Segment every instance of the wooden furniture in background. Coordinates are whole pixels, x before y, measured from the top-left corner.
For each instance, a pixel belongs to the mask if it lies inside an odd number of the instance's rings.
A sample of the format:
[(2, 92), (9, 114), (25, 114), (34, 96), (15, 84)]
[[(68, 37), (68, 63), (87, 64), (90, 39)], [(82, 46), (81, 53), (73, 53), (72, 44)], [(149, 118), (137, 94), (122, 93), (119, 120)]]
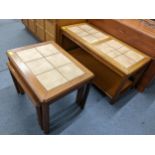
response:
[(100, 29), (110, 34), (123, 41), (132, 46), (151, 57), (152, 60), (145, 72), (139, 81), (137, 85), (137, 89), (142, 92), (143, 92), (146, 87), (148, 87), (155, 78), (155, 21), (147, 19), (140, 20), (138, 19), (129, 19), (115, 20), (111, 19), (107, 20), (108, 19), (103, 20), (97, 19), (91, 19), (93, 20), (88, 20), (89, 23), (94, 25)]
[[(37, 38), (41, 41), (45, 41), (45, 28), (44, 30), (45, 25), (43, 20), (42, 19), (39, 19), (35, 20), (36, 24), (35, 27), (36, 25), (36, 29), (35, 33), (32, 34), (36, 35)], [(27, 27), (29, 30), (29, 24), (28, 27)], [(29, 23), (29, 19), (28, 22)]]
[(41, 41), (48, 41), (53, 40), (59, 43), (60, 38), (61, 34), (60, 35), (61, 31), (60, 30), (61, 26), (70, 25), (70, 24), (74, 24), (82, 22), (83, 22), (87, 21), (83, 19), (22, 19), (23, 24), (24, 24), (29, 31)]
[(8, 66), (14, 81), (14, 83), (18, 93), (22, 93), (25, 92), (30, 98), (35, 105), (38, 117), (39, 123), (44, 132), (47, 133), (49, 132), (49, 105), (56, 100), (70, 92), (74, 90), (78, 89), (76, 101), (83, 109), (85, 104), (89, 89), (89, 81), (93, 78), (93, 74), (65, 51), (59, 46), (53, 42), (46, 42), (44, 43), (37, 44), (8, 51), (8, 57), (9, 59)]
[(81, 47), (81, 48), (71, 50), (69, 53), (71, 54), (91, 70), (95, 73), (95, 77), (93, 81), (95, 85), (107, 94), (111, 98), (113, 103), (125, 90), (126, 90), (130, 87), (134, 87), (137, 82), (141, 76), (150, 60), (148, 56), (137, 50), (120, 41), (112, 36), (97, 29), (91, 25), (85, 23), (78, 24), (66, 26), (62, 26), (62, 39), (61, 43), (63, 48), (67, 49), (66, 44), (64, 46), (63, 43), (66, 37)]

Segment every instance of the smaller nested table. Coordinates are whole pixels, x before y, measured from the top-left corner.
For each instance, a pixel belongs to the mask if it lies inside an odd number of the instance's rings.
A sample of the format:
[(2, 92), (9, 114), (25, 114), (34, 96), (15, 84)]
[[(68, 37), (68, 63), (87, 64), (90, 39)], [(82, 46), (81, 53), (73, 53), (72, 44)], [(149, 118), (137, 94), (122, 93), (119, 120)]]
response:
[(56, 100), (70, 92), (74, 90), (78, 89), (76, 101), (83, 109), (85, 104), (88, 93), (90, 80), (93, 78), (93, 73), (91, 72), (77, 61), (54, 42), (46, 42), (11, 50), (7, 52), (9, 60), (8, 65), (11, 74), (16, 88), (18, 93), (22, 94), (25, 92), (30, 98), (36, 107), (39, 123), (44, 132), (47, 133), (49, 132), (49, 105)]

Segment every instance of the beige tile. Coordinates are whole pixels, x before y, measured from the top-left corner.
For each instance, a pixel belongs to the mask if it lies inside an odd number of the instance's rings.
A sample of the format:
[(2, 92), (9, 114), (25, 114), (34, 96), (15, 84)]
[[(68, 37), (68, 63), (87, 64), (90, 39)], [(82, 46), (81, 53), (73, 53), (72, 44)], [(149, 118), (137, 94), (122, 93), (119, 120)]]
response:
[(133, 61), (126, 56), (124, 55), (122, 55), (117, 57), (116, 56), (115, 61), (116, 61), (122, 65), (123, 67), (127, 68), (131, 67), (134, 63), (134, 61)]
[(67, 58), (67, 57), (60, 53), (59, 54), (55, 54), (51, 56), (45, 58), (54, 66), (57, 67), (64, 65), (68, 63), (71, 63), (71, 60)]
[(93, 28), (93, 27), (87, 24), (82, 24), (84, 25), (80, 25), (79, 28), (84, 29), (82, 30), (88, 31), (95, 28)]
[(113, 48), (109, 46), (109, 45), (104, 42), (102, 43), (100, 43), (94, 46), (99, 49), (104, 48), (105, 48), (109, 47), (113, 49)]
[(101, 32), (93, 28), (87, 31), (89, 34), (94, 34), (99, 32)]
[(78, 26), (74, 26), (72, 27), (68, 27), (69, 30), (75, 33), (81, 32), (81, 30)]
[(67, 81), (59, 72), (55, 70), (51, 70), (51, 71), (43, 73), (37, 76), (37, 78), (42, 85), (43, 85), (45, 89), (49, 91), (50, 90), (63, 84), (67, 82)]
[(80, 76), (84, 74), (84, 72), (74, 64), (73, 63), (69, 63), (71, 64), (68, 64), (64, 66), (58, 68), (59, 71), (66, 79), (71, 80)]
[(101, 48), (101, 51), (106, 54), (107, 54), (113, 51), (113, 48), (109, 47), (105, 47), (107, 48)]
[(92, 35), (98, 39), (105, 39), (109, 38), (109, 36), (101, 32), (96, 32), (98, 33), (95, 33)]
[(41, 59), (33, 60), (35, 61), (27, 62), (26, 64), (30, 69), (32, 72), (32, 73), (36, 75), (50, 70), (54, 68), (53, 67), (46, 59), (42, 58)]
[(78, 35), (79, 35), (83, 33), (84, 32), (86, 31), (80, 30), (77, 32), (73, 32)]
[(77, 33), (78, 36), (83, 37), (88, 35), (90, 34), (84, 31)]
[(22, 60), (23, 61), (25, 62), (37, 59), (42, 57), (40, 53), (34, 48), (30, 48), (32, 49), (29, 49), (17, 52), (17, 54)]
[(124, 46), (123, 46), (117, 50), (119, 51), (119, 52), (123, 54), (130, 50), (128, 47)]
[(112, 50), (113, 52), (113, 48), (109, 46), (105, 43), (100, 43), (102, 44), (96, 45), (96, 48), (106, 54), (107, 53), (111, 52)]
[(53, 54), (60, 52), (59, 51), (56, 47), (51, 44), (47, 44), (47, 45), (40, 46), (36, 48), (43, 56), (49, 56)]
[(109, 40), (111, 41), (107, 41), (107, 44), (116, 49), (120, 48), (124, 45), (119, 42), (115, 40)]
[(87, 35), (89, 36), (85, 36), (81, 38), (83, 39), (89, 43), (93, 43), (99, 40), (96, 39), (98, 38), (96, 38), (91, 35)]
[(136, 62), (137, 62), (143, 59), (144, 57), (141, 55), (133, 51), (128, 51), (128, 52), (124, 54), (127, 56)]
[(112, 51), (106, 54), (110, 57), (113, 58), (114, 58), (122, 54), (119, 53), (119, 51), (114, 50), (116, 51)]

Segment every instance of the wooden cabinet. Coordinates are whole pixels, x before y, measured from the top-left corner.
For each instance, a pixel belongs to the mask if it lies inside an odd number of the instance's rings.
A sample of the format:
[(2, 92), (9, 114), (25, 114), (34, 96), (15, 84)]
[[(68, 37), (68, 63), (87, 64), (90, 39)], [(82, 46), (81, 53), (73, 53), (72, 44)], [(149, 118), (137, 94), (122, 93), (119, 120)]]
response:
[(51, 40), (55, 40), (55, 36), (56, 26), (56, 20), (45, 20), (45, 40), (47, 41)]
[(42, 19), (36, 19), (36, 24), (40, 26), (40, 27), (44, 27), (44, 20)]
[(29, 23), (29, 27), (28, 25), (29, 28), (32, 33), (36, 33), (36, 23), (35, 25), (36, 21), (33, 19), (31, 19), (27, 22)]
[(27, 27), (28, 27), (28, 20), (26, 19), (22, 19), (23, 24)]
[(60, 27), (63, 26), (67, 25), (74, 24), (82, 22), (83, 22), (87, 21), (83, 19), (61, 19), (63, 20), (59, 19), (22, 19), (23, 24), (25, 25), (27, 29), (41, 41), (48, 41), (53, 40), (59, 43), (60, 41), (60, 33), (61, 35)]

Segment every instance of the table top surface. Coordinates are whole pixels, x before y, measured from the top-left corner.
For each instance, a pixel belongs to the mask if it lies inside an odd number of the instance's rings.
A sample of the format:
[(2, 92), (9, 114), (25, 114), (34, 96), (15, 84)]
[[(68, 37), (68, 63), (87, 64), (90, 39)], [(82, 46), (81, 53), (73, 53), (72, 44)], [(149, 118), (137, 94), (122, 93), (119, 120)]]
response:
[(62, 27), (63, 32), (67, 34), (70, 38), (73, 37), (77, 41), (84, 45), (89, 49), (91, 53), (112, 65), (112, 66), (120, 71), (125, 74), (128, 75), (132, 73), (145, 64), (150, 60), (150, 57), (137, 50), (115, 38), (110, 35), (99, 30), (93, 26), (89, 24), (85, 23), (81, 23), (79, 24), (71, 25)]
[(8, 52), (8, 56), (10, 60), (10, 61), (13, 65), (15, 70), (19, 72), (21, 76), (25, 79), (26, 82), (35, 93), (38, 98), (40, 102), (44, 102), (48, 101), (54, 97), (55, 96), (71, 89), (76, 86), (79, 85), (84, 82), (89, 80), (94, 76), (91, 72), (78, 62), (71, 56), (54, 42), (45, 42), (47, 43), (42, 43), (28, 46), (26, 47), (10, 50)]

